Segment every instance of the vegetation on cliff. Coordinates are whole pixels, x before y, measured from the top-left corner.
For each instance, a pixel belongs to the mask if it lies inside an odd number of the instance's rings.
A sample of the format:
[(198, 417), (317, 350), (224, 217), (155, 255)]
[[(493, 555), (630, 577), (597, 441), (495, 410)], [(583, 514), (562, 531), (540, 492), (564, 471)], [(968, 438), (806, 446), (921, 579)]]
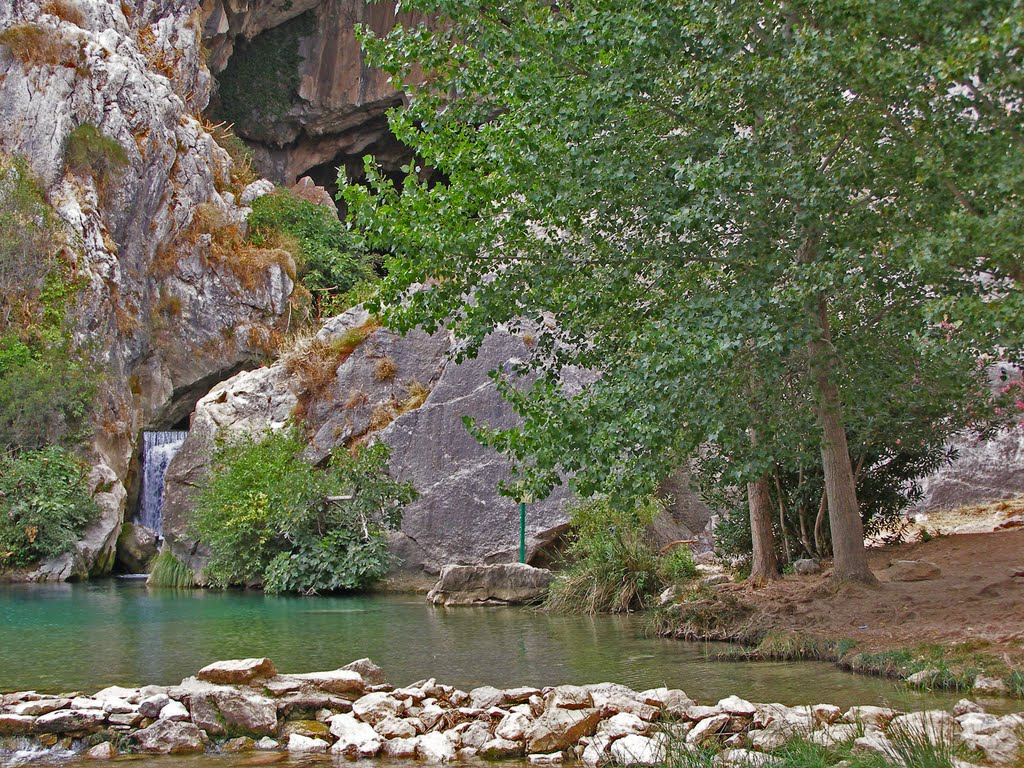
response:
[(0, 568), (25, 565), (69, 550), (86, 524), (98, 513), (90, 495), (82, 462), (72, 452), (87, 434), (99, 377), (94, 364), (74, 345), (67, 315), (75, 297), (74, 263), (56, 216), (23, 159), (0, 155)]
[(290, 430), (256, 436), (242, 435), (219, 443), (213, 455), (209, 478), (200, 490), (191, 523), (194, 536), (210, 549), (211, 555), (202, 575), (213, 586), (262, 584), (266, 591), (312, 593), (363, 588), (383, 576), (391, 562), (385, 536), (399, 524), (402, 507), (415, 497), (411, 485), (395, 482), (387, 473), (387, 447), (381, 443), (361, 448), (356, 454), (336, 451), (325, 469), (315, 468), (302, 458), (305, 444), (297, 432)]
[(374, 280), (375, 276), (372, 263), (362, 238), (337, 218), (336, 212), (321, 204), (304, 199), (284, 188), (253, 200), (251, 214), (248, 220), (250, 230), (249, 241), (256, 246), (283, 248), (294, 256), (298, 280), (312, 293), (314, 306), (318, 317), (327, 317), (345, 310), (345, 296), (358, 286)]
[[(961, 428), (989, 429), (996, 414), (983, 368), (997, 353), (1020, 349), (1021, 157), (1013, 107), (1021, 101), (1018, 3), (921, 4), (845, 2), (737, 4), (712, 1), (683, 4), (597, 0), (567, 7), (513, 0), (489, 8), (426, 0), (413, 6), (448, 17), (439, 29), (400, 29), (380, 40), (363, 31), (369, 56), (401, 82), (418, 65), (428, 74), (390, 121), (396, 134), (445, 180), (427, 184), (410, 174), (400, 189), (368, 162), (369, 185), (345, 189), (349, 210), (374, 247), (390, 252), (380, 303), (386, 322), (401, 329), (447, 323), (473, 352), (493, 328), (508, 323), (533, 339), (531, 367), (544, 374), (529, 392), (498, 381), (524, 419), (520, 429), (491, 431), (478, 424), (479, 437), (517, 460), (519, 476), (507, 493), (539, 497), (568, 474), (583, 497), (598, 491), (630, 498), (650, 492), (671, 468), (697, 459), (718, 491), (746, 498), (755, 579), (777, 577), (779, 550), (833, 554), (835, 579), (873, 581), (863, 547), (865, 521), (883, 521), (908, 498), (900, 488), (942, 461), (944, 439)], [(562, 389), (558, 372), (567, 365), (602, 371), (599, 382), (578, 393)]]

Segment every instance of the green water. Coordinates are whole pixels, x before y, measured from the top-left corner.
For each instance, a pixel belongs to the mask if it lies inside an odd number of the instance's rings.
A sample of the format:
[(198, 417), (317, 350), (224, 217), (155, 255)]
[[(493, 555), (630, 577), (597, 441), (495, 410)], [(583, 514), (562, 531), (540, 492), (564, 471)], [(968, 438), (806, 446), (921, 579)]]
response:
[(91, 691), (110, 685), (172, 684), (216, 660), (268, 655), (283, 673), (334, 668), (366, 655), (382, 666), (390, 682), (403, 685), (428, 677), (466, 689), (485, 684), (502, 687), (612, 681), (640, 689), (658, 686), (680, 687), (703, 704), (731, 694), (762, 702), (858, 704), (885, 703), (908, 708), (947, 705), (956, 698), (914, 693), (883, 680), (846, 674), (825, 663), (726, 663), (705, 661), (706, 646), (645, 636), (641, 617), (552, 616), (515, 608), (434, 608), (415, 595), (300, 598), (268, 596), (258, 593), (146, 589), (143, 583), (110, 581), (71, 585), (12, 585), (0, 587), (0, 690)]

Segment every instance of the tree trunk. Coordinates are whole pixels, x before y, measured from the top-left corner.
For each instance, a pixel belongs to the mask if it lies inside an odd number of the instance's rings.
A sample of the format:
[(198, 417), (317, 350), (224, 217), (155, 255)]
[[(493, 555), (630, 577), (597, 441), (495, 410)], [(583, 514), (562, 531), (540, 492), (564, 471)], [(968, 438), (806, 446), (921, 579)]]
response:
[(747, 488), (751, 527), (753, 560), (750, 581), (756, 584), (761, 584), (778, 578), (778, 564), (772, 527), (772, 508), (767, 475), (747, 484)]
[(817, 394), (817, 413), (822, 432), (821, 452), (834, 561), (833, 579), (837, 581), (856, 581), (873, 584), (877, 582), (869, 568), (864, 543), (864, 532), (855, 487), (855, 479), (842, 418), (842, 409), (839, 391), (832, 377), (834, 358), (831, 343), (826, 298), (820, 293), (817, 304), (816, 319), (820, 337), (808, 343)]

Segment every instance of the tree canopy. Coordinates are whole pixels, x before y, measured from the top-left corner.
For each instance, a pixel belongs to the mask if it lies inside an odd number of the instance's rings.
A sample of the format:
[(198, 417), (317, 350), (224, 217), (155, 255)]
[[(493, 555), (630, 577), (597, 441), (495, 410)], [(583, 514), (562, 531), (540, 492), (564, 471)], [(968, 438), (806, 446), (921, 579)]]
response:
[[(519, 460), (521, 494), (540, 495), (568, 474), (582, 493), (620, 488), (646, 493), (668, 469), (696, 456), (712, 461), (721, 484), (764, 490), (772, 468), (801, 469), (816, 458), (827, 498), (838, 577), (869, 580), (856, 487), (867, 461), (884, 468), (915, 453), (932, 457), (953, 430), (992, 424), (984, 368), (993, 355), (1019, 349), (1024, 158), (1021, 141), (1023, 7), (1021, 1), (980, 2), (828, 0), (760, 3), (592, 0), (564, 5), (523, 0), (489, 3), (424, 0), (415, 9), (440, 14), (441, 24), (397, 30), (382, 40), (363, 32), (370, 59), (406, 84), (418, 66), (424, 75), (389, 119), (397, 136), (417, 152), (400, 190), (368, 161), (368, 184), (343, 190), (354, 221), (389, 258), (379, 303), (397, 328), (449, 326), (464, 340), (468, 355), (499, 325), (524, 333), (534, 350), (526, 365), (544, 374), (528, 392), (497, 376), (525, 420), (521, 429), (479, 435)], [(565, 365), (588, 366), (601, 376), (581, 394), (562, 391), (557, 373)]]

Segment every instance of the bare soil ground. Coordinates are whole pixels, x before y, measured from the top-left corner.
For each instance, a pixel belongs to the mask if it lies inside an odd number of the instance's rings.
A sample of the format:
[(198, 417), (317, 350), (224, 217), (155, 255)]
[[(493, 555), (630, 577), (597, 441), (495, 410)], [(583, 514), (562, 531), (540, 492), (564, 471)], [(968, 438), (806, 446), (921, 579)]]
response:
[[(755, 589), (739, 583), (721, 588), (720, 594), (733, 596), (755, 609), (746, 626), (761, 631), (795, 632), (823, 639), (854, 639), (859, 651), (881, 651), (930, 643), (946, 645), (964, 643), (981, 647), (1015, 665), (1024, 662), (1024, 528), (1012, 523), (1019, 518), (1019, 505), (987, 510), (989, 521), (979, 521), (979, 514), (966, 511), (931, 516), (923, 525), (939, 536), (927, 541), (889, 545), (868, 550), (871, 567), (881, 583), (876, 587), (849, 585), (836, 590), (828, 583), (829, 569), (810, 576), (789, 575), (774, 584)], [(892, 560), (926, 560), (941, 567), (941, 577), (925, 581), (899, 582), (889, 581), (886, 570)], [(990, 532), (945, 534), (957, 528)], [(992, 530), (1011, 522), (1005, 530)]]

